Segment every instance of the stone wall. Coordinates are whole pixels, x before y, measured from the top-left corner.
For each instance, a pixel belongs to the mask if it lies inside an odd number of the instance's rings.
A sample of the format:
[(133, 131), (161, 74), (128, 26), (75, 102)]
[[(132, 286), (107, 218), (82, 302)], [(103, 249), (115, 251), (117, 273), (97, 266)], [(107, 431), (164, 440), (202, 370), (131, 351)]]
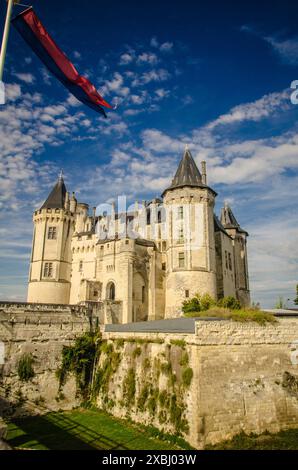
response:
[[(74, 306), (63, 306), (28, 304), (10, 304), (0, 303), (0, 341), (4, 342), (5, 356), (5, 364), (0, 366), (0, 413), (6, 414), (30, 412), (43, 412), (53, 409), (67, 409), (79, 404), (79, 400), (76, 397), (76, 387), (74, 379), (70, 378), (63, 390), (63, 395), (58, 392), (58, 382), (55, 374), (61, 359), (61, 353), (63, 346), (72, 344), (75, 338), (90, 329), (90, 319), (86, 307)], [(27, 353), (32, 354), (34, 361), (33, 365), (35, 376), (31, 381), (21, 382), (18, 376), (17, 369), (20, 358)]]
[[(163, 333), (137, 333), (103, 332), (100, 360), (94, 373), (93, 388), (93, 398), (100, 407), (119, 417), (129, 417), (144, 424), (151, 424), (165, 431), (174, 432), (180, 431), (187, 441), (197, 448), (229, 438), (241, 431), (260, 433), (267, 430), (274, 432), (298, 425), (298, 368), (297, 354), (294, 350), (298, 339), (298, 317), (278, 318), (278, 323), (261, 326), (255, 323), (238, 323), (231, 321), (197, 321), (195, 334)], [(67, 409), (79, 405), (81, 399), (76, 396), (75, 379), (70, 375), (60, 394), (55, 373), (60, 364), (62, 346), (72, 344), (76, 337), (96, 326), (96, 322), (90, 317), (88, 308), (81, 306), (60, 306), (25, 304), (2, 304), (0, 306), (0, 339), (5, 345), (5, 364), (0, 366), (0, 413), (44, 412), (48, 410)], [(34, 358), (34, 378), (28, 382), (20, 382), (17, 371), (18, 362), (24, 353), (31, 353)]]
[[(98, 394), (98, 405), (121, 417), (129, 416), (134, 420), (148, 424), (152, 424), (165, 431), (176, 432), (176, 425), (172, 415), (171, 396), (176, 395), (176, 404), (183, 409), (182, 421), (187, 423), (189, 431), (182, 434), (195, 448), (202, 448), (207, 444), (212, 444), (231, 437), (241, 431), (259, 433), (266, 431), (274, 432), (298, 425), (298, 366), (293, 362), (295, 343), (298, 339), (298, 318), (280, 318), (278, 324), (260, 326), (254, 323), (238, 323), (230, 321), (199, 321), (196, 325), (196, 334), (112, 333), (105, 333), (104, 337), (113, 344), (114, 352), (120, 351), (121, 361), (116, 366), (116, 371), (111, 377), (108, 390)], [(135, 376), (135, 397), (125, 402), (128, 382)], [(189, 386), (183, 385), (183, 371), (187, 368), (192, 369), (193, 377)], [(152, 388), (143, 408), (145, 383), (151, 383)], [(168, 406), (161, 406), (160, 395), (169, 400)], [(188, 365), (183, 360), (184, 352), (189, 357)], [(104, 354), (101, 359), (100, 368), (104, 368)], [(166, 369), (169, 361), (171, 365), (171, 370)]]

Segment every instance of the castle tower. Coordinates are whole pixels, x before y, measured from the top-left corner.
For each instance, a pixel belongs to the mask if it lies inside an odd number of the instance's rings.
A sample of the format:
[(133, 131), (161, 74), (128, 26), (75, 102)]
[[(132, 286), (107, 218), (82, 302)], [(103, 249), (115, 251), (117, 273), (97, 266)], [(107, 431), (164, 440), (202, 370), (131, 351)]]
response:
[(166, 317), (176, 317), (181, 310), (182, 302), (198, 293), (208, 293), (216, 299), (216, 267), (213, 212), (216, 194), (207, 184), (206, 165), (204, 161), (202, 165), (203, 178), (194, 161), (187, 146), (172, 183), (163, 193), (163, 200), (167, 215), (167, 237), (168, 241), (166, 275)]
[(220, 220), (227, 233), (229, 234), (233, 241), (235, 272), (235, 281), (236, 295), (241, 304), (248, 307), (250, 303), (249, 278), (248, 273), (247, 250), (247, 241), (248, 233), (241, 228), (228, 204), (226, 202), (224, 207), (221, 211), (221, 216)]
[(61, 173), (57, 182), (46, 200), (40, 209), (34, 212), (33, 220), (34, 224), (34, 229), (30, 268), (28, 294), (28, 302), (52, 303), (57, 304), (69, 304), (71, 264), (71, 240), (74, 229), (75, 219), (75, 214), (70, 211), (76, 209), (73, 200), (70, 200)]

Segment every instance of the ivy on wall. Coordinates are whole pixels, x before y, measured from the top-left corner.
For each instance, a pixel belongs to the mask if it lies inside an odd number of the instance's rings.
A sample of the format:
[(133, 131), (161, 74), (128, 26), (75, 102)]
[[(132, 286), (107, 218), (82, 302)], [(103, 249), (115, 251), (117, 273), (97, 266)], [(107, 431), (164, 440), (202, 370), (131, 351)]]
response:
[[(173, 340), (168, 344), (164, 344), (163, 350), (156, 356), (152, 358), (148, 348), (155, 343), (163, 344), (165, 340), (158, 338), (151, 341), (143, 338), (125, 340), (119, 339), (112, 341), (103, 340), (99, 334), (91, 333), (85, 333), (84, 335), (76, 339), (74, 346), (64, 347), (62, 353), (62, 363), (57, 372), (57, 376), (61, 390), (69, 373), (73, 373), (76, 378), (78, 392), (85, 402), (94, 403), (100, 398), (101, 406), (108, 411), (118, 406), (125, 410), (128, 418), (132, 412), (145, 414), (151, 424), (157, 419), (158, 423), (167, 429), (171, 429), (179, 436), (188, 432), (189, 426), (186, 417), (186, 395), (193, 379), (193, 371), (189, 365), (189, 359), (184, 340)], [(127, 364), (125, 376), (121, 378), (117, 373), (122, 360)], [(161, 390), (158, 386), (166, 380), (166, 385)], [(121, 393), (115, 393), (121, 387)], [(116, 398), (120, 395), (121, 399)]]

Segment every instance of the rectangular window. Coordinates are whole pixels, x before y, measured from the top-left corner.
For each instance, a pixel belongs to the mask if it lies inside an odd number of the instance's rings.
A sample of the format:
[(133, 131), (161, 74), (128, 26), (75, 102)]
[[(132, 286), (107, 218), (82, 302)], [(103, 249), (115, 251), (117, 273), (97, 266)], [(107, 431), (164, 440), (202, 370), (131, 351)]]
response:
[(53, 240), (57, 238), (57, 228), (54, 226), (50, 226), (48, 229), (48, 239), (52, 239)]
[(145, 301), (145, 286), (142, 286), (142, 303), (146, 302)]
[(179, 220), (183, 219), (183, 206), (179, 206), (181, 207), (178, 207), (178, 219), (181, 219)]
[(164, 270), (165, 272), (166, 268), (166, 264), (164, 261), (162, 264), (162, 270)]
[(185, 259), (184, 252), (180, 252), (178, 255), (178, 264), (179, 268), (181, 268), (185, 266)]
[(183, 228), (179, 228), (178, 237), (178, 243), (183, 243), (184, 241), (184, 232)]
[(83, 261), (80, 261), (79, 264), (79, 272), (82, 272), (83, 270)]
[(151, 221), (151, 216), (150, 212), (151, 212), (149, 208), (147, 211), (147, 225), (150, 225)]
[(228, 254), (226, 250), (225, 251), (225, 264), (227, 270), (228, 268)]
[(44, 270), (43, 274), (45, 278), (52, 278), (53, 276), (53, 263), (45, 263), (44, 266)]
[(189, 298), (189, 290), (185, 290), (185, 297), (188, 298)]
[(228, 253), (228, 260), (229, 264), (229, 268), (232, 272), (232, 262), (231, 253)]

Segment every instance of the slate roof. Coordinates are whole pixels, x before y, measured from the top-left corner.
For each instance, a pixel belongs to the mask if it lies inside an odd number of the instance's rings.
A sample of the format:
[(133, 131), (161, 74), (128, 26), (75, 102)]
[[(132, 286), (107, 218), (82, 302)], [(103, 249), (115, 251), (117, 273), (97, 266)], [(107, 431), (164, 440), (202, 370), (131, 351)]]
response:
[(225, 203), (224, 209), (223, 207), (221, 211), (220, 222), (226, 230), (228, 228), (233, 228), (237, 230), (239, 232), (244, 233), (248, 236), (248, 233), (240, 227), (240, 225), (237, 220), (233, 213), (231, 208), (226, 204)]
[(215, 213), (214, 216), (214, 228), (215, 232), (221, 231), (222, 232), (230, 238), (230, 237), (226, 231), (224, 227), (216, 215)]
[(215, 191), (214, 191), (202, 182), (202, 177), (200, 172), (191, 154), (190, 149), (186, 148), (175, 175), (170, 186), (166, 188), (162, 195), (164, 195), (166, 191), (186, 186), (203, 188), (207, 188), (211, 190), (216, 195)]
[(59, 209), (64, 208), (65, 202), (66, 193), (66, 189), (63, 178), (62, 176), (59, 176), (58, 180), (48, 197), (42, 206), (41, 209), (47, 208), (48, 209)]
[(205, 317), (192, 317), (188, 318), (184, 317), (178, 318), (167, 319), (148, 321), (136, 322), (124, 324), (105, 324), (105, 332), (141, 332), (180, 333), (195, 333), (195, 321), (225, 321), (225, 319), (213, 317)]

